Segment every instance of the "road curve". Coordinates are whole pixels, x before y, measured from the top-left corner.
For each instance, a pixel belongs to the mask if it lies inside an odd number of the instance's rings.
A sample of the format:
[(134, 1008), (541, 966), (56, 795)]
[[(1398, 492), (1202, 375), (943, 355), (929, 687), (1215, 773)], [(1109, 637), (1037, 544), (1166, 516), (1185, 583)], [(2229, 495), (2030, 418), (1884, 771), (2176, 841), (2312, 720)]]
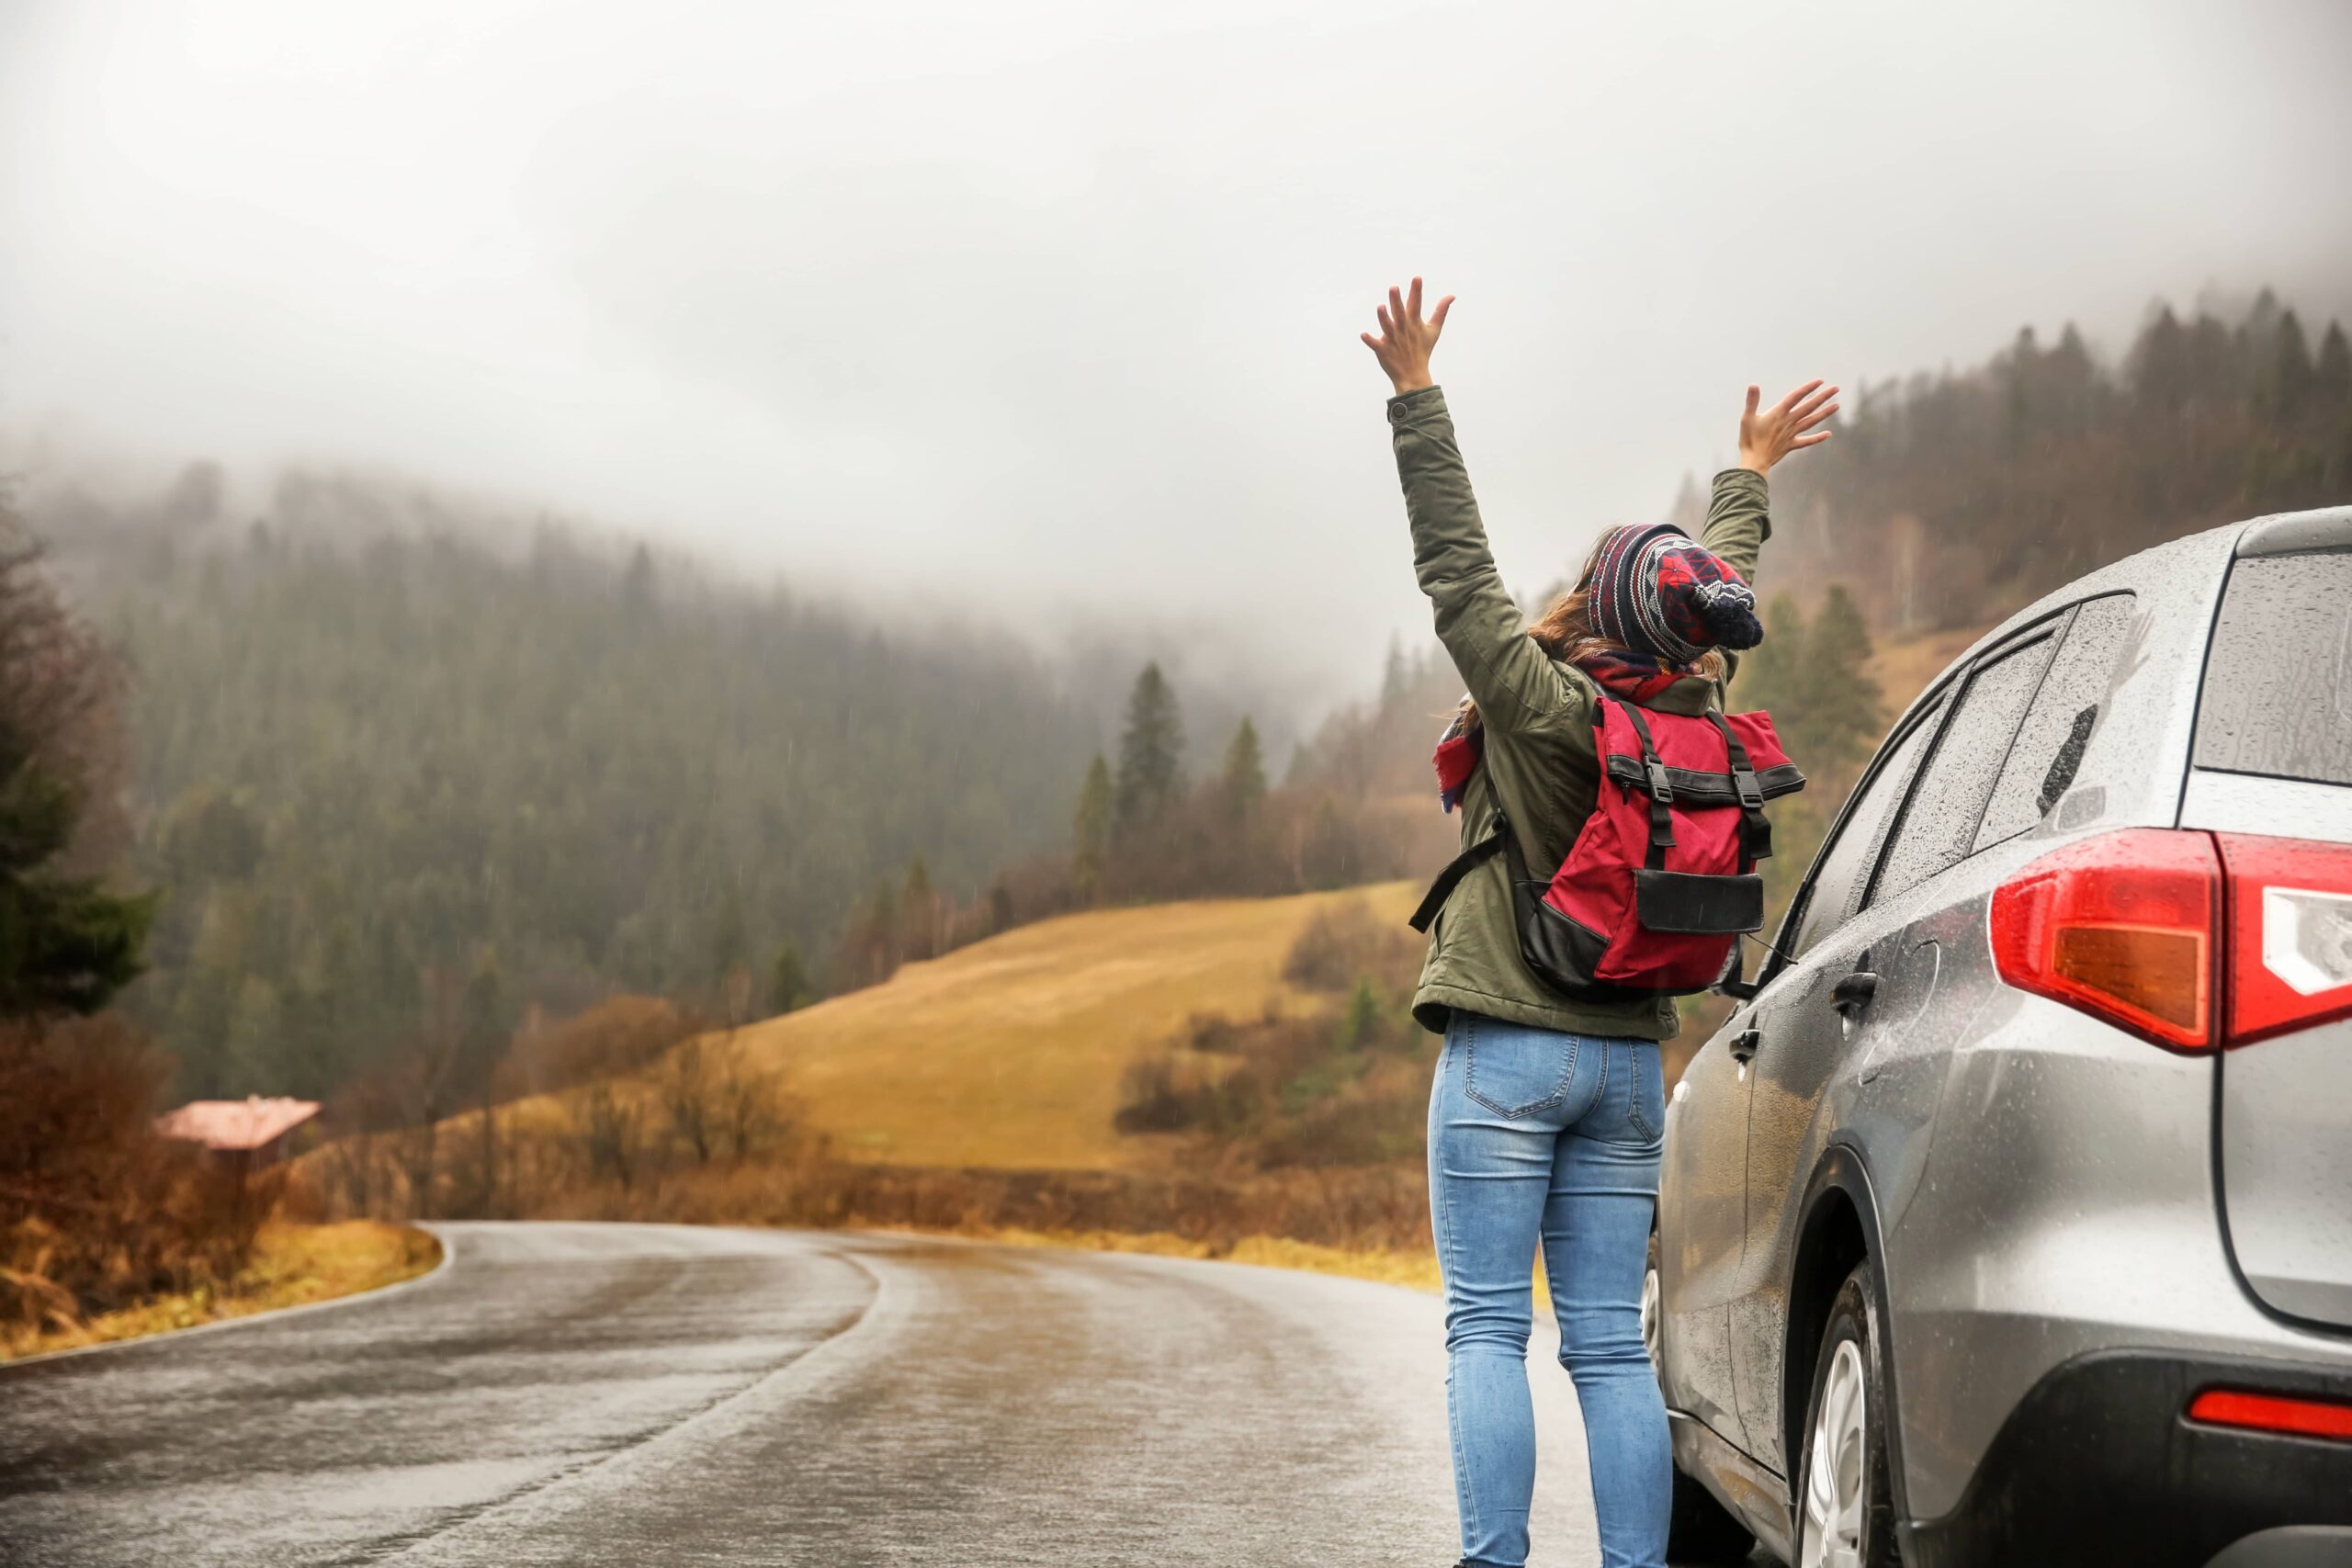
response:
[[(451, 1266), (381, 1297), (0, 1371), (0, 1562), (17, 1568), (146, 1564), (1444, 1564), (1455, 1558), (1439, 1303), (1423, 1294), (1359, 1281), (1182, 1259), (1006, 1247), (917, 1237), (587, 1224), (447, 1224)], [(1532, 1355), (1542, 1438), (1535, 1561), (1584, 1563), (1597, 1555), (1573, 1393), (1541, 1327)]]

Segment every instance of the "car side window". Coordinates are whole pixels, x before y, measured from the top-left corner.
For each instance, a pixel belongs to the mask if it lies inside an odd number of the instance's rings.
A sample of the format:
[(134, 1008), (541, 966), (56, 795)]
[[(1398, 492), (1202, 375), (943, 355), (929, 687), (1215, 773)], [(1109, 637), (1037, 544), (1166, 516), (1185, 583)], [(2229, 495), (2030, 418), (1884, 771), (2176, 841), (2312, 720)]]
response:
[(1943, 705), (1939, 700), (1908, 727), (1881, 757), (1833, 839), (1815, 862), (1787, 953), (1790, 959), (1801, 957), (1847, 919), (1881, 840), (1887, 821), (1901, 800), (1918, 755), (1940, 726)]
[(1973, 850), (1981, 852), (2029, 829), (2052, 809), (2070, 787), (2114, 679), (2116, 667), (2129, 646), (2136, 612), (2135, 600), (2128, 592), (2090, 600), (2078, 607), (2012, 745), (1975, 838)]
[(2042, 680), (2057, 639), (2048, 633), (1999, 653), (1972, 671), (1951, 718), (1903, 808), (1865, 901), (1873, 904), (1894, 898), (1972, 854), (1981, 819), (2022, 720)]

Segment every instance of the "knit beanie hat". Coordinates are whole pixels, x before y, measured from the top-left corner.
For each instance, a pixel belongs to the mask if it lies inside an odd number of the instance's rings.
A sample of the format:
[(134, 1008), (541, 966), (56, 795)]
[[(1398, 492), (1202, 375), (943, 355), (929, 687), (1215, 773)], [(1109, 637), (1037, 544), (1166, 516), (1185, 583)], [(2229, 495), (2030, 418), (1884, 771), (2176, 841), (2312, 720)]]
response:
[(1731, 567), (1668, 524), (1620, 526), (1604, 538), (1594, 573), (1591, 603), (1594, 626), (1603, 637), (1678, 666), (1692, 663), (1712, 647), (1743, 650), (1758, 645), (1763, 635), (1753, 592)]

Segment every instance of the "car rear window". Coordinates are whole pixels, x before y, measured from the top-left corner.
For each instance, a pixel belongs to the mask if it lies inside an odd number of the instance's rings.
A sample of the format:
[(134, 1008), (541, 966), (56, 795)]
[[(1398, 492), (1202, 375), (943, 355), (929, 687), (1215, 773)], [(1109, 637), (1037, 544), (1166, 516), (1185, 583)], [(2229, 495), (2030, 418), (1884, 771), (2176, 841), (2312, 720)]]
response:
[(2135, 620), (2134, 598), (2127, 592), (2087, 601), (2077, 609), (2012, 745), (1973, 846), (1977, 852), (2029, 829), (2052, 809), (2072, 784), (2131, 638)]
[(2207, 658), (2194, 751), (2198, 767), (2337, 784), (2352, 784), (2352, 553), (2330, 552), (2240, 559), (2233, 568)]

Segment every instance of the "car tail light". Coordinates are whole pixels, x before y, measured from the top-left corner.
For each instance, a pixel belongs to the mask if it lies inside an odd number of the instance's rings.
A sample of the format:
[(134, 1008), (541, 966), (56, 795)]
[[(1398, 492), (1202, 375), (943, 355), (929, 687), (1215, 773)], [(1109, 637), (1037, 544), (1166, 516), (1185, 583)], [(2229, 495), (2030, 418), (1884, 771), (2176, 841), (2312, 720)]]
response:
[(1999, 975), (2008, 985), (2071, 1005), (2171, 1049), (2198, 1050), (2211, 1045), (2212, 939), (2221, 867), (2210, 835), (2158, 829), (2128, 829), (2077, 841), (2029, 864), (1995, 892), (1991, 908), (1992, 947)]
[(2352, 846), (2259, 836), (2135, 828), (2086, 839), (2030, 863), (1995, 892), (1991, 910), (1992, 950), (2003, 981), (2099, 1017), (2156, 1043), (2184, 1051), (2238, 1045), (2352, 1014)]
[(2227, 1043), (2235, 1045), (2352, 1014), (2352, 845), (2248, 835), (2218, 835), (2226, 877), (2231, 931), (2228, 973)]
[(2352, 1404), (2223, 1389), (2209, 1389), (2198, 1394), (2188, 1406), (2188, 1418), (2205, 1424), (2301, 1436), (2352, 1441)]

